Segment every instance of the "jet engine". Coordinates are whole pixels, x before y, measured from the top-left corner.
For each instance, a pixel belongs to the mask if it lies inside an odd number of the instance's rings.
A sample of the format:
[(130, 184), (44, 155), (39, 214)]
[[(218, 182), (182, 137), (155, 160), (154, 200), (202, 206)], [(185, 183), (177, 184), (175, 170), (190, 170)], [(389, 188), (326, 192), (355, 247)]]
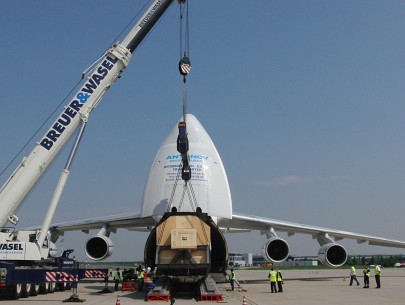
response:
[(97, 235), (92, 237), (86, 242), (85, 249), (86, 254), (89, 258), (93, 260), (98, 261), (105, 259), (111, 256), (113, 252), (114, 247), (112, 241), (107, 236), (101, 235)]
[(319, 249), (318, 254), (318, 260), (324, 265), (331, 267), (339, 267), (343, 265), (346, 261), (347, 259), (347, 252), (344, 247), (339, 244), (335, 243), (329, 243), (324, 245)]
[(287, 259), (287, 258), (289, 254), (289, 247), (286, 241), (282, 239), (277, 237), (274, 237), (269, 239), (263, 244), (262, 249), (262, 254), (265, 259), (270, 262), (281, 262)]

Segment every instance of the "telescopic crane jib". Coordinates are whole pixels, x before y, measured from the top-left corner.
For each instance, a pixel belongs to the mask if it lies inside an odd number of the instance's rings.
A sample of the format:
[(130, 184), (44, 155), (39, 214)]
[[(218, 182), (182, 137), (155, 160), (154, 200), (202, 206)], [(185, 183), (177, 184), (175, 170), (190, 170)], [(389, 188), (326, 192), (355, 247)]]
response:
[[(94, 67), (84, 80), (78, 91), (66, 106), (64, 110), (37, 144), (30, 154), (22, 160), (10, 177), (0, 189), (0, 229), (4, 228), (8, 222), (16, 225), (19, 219), (15, 214), (26, 198), (67, 143), (80, 127), (86, 123), (92, 110), (97, 106), (108, 90), (126, 68), (130, 61), (133, 53), (142, 41), (174, 0), (155, 0), (149, 8), (123, 40), (122, 42), (114, 44), (93, 66)], [(69, 171), (70, 163), (69, 160), (67, 166), (62, 174), (42, 229), (46, 234)], [(69, 159), (73, 159), (74, 152), (73, 150)], [(81, 140), (78, 137), (77, 143)]]

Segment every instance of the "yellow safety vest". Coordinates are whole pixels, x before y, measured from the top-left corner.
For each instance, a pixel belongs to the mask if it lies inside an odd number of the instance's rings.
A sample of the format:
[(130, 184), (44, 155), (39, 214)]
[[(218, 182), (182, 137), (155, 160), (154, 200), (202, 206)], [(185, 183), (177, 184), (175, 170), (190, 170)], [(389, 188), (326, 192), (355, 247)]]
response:
[(356, 275), (356, 271), (354, 266), (352, 266), (351, 269), (351, 273), (352, 275)]
[(282, 277), (280, 272), (277, 272), (277, 281), (280, 282), (282, 281)]
[(380, 275), (381, 271), (380, 270), (380, 266), (379, 268), (376, 264), (375, 271), (375, 275)]
[(270, 270), (269, 275), (270, 282), (276, 282), (277, 276), (277, 272), (275, 271), (271, 271)]
[(120, 280), (121, 278), (120, 272), (118, 271), (117, 271), (114, 276), (114, 280)]
[(368, 277), (370, 276), (370, 270), (368, 267), (364, 269), (363, 273)]
[(234, 280), (235, 280), (236, 276), (234, 271), (232, 271), (231, 274), (231, 279)]

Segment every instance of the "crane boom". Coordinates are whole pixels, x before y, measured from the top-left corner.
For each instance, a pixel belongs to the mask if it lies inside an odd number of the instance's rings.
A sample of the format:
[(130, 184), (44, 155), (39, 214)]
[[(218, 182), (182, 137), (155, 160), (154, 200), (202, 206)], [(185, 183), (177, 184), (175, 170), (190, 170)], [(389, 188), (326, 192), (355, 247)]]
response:
[(18, 218), (15, 213), (55, 159), (82, 123), (87, 121), (91, 112), (98, 104), (111, 86), (125, 69), (131, 60), (132, 54), (174, 0), (155, 0), (121, 43), (114, 44), (96, 64), (74, 96), (29, 155), (23, 159), (16, 169), (0, 190), (0, 228), (5, 226), (9, 221), (14, 224), (18, 223)]

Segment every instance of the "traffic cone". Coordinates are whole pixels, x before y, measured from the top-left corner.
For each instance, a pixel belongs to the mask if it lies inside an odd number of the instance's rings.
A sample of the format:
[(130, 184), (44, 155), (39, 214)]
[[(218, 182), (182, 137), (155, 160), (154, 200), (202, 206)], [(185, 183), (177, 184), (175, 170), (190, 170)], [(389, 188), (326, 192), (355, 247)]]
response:
[(242, 305), (247, 305), (247, 302), (245, 296), (243, 296), (243, 301)]
[(116, 305), (120, 305), (120, 296), (119, 295), (117, 296)]

